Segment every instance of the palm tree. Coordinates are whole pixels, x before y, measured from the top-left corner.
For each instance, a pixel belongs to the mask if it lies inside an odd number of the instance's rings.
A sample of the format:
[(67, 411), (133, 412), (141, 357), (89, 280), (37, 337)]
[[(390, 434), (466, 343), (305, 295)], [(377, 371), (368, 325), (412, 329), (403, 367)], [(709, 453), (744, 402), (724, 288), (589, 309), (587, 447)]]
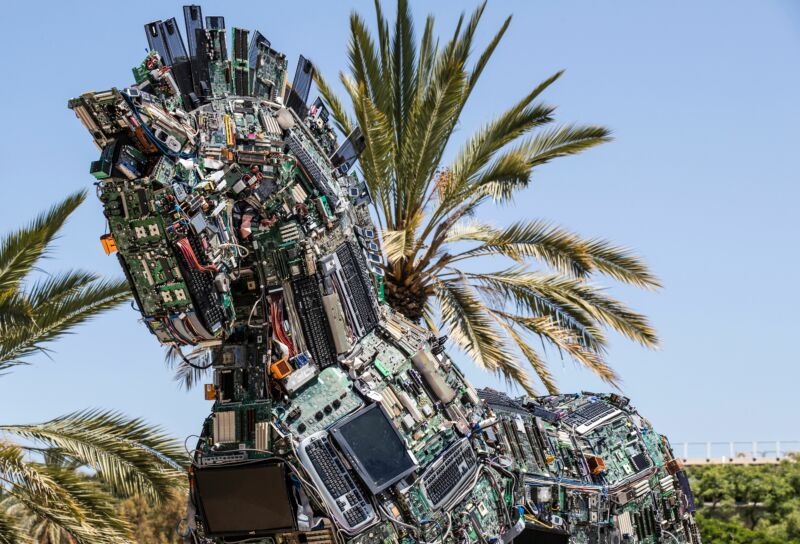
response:
[[(499, 117), (486, 123), (463, 143), (453, 158), (445, 163), (445, 152), (469, 98), (512, 20), (509, 16), (474, 63), (468, 62), (485, 4), (479, 6), (468, 20), (462, 15), (451, 38), (442, 45), (434, 36), (434, 17), (427, 18), (418, 44), (407, 0), (399, 0), (393, 33), (377, 0), (376, 40), (359, 14), (350, 17), (349, 74), (339, 74), (351, 102), (353, 117), (322, 76), (317, 75), (317, 84), (339, 130), (348, 135), (357, 122), (367, 143), (359, 165), (375, 201), (374, 214), (382, 231), (385, 256), (385, 291), (387, 302), (412, 320), (425, 322), (435, 332), (437, 317), (452, 340), (482, 368), (491, 370), (533, 392), (530, 376), (518, 361), (526, 360), (549, 392), (557, 389), (542, 353), (529, 345), (530, 337), (537, 337), (598, 374), (603, 380), (616, 385), (618, 377), (605, 361), (606, 338), (603, 329), (610, 328), (647, 347), (656, 347), (658, 339), (648, 320), (588, 281), (599, 274), (642, 288), (659, 288), (659, 282), (632, 252), (600, 238), (587, 239), (543, 220), (522, 220), (500, 228), (475, 217), (483, 204), (509, 204), (519, 192), (529, 186), (534, 169), (554, 159), (578, 153), (610, 140), (610, 131), (602, 126), (551, 125), (555, 108), (536, 99), (563, 74), (558, 72), (541, 83)], [(486, 268), (502, 262), (500, 270)]]
[[(180, 445), (165, 435), (161, 429), (114, 412), (81, 411), (38, 424), (0, 425), (0, 544), (36, 542), (46, 544), (109, 542), (115, 544), (132, 542), (131, 526), (115, 512), (115, 497), (141, 495), (154, 502), (162, 502), (183, 486), (184, 478), (182, 472), (185, 456)], [(0, 239), (0, 371), (28, 363), (31, 355), (49, 352), (48, 343), (70, 332), (78, 325), (127, 300), (129, 294), (126, 282), (101, 280), (93, 273), (74, 271), (31, 279), (40, 261), (49, 253), (53, 241), (69, 216), (85, 199), (85, 193), (81, 192), (69, 196), (26, 226)]]

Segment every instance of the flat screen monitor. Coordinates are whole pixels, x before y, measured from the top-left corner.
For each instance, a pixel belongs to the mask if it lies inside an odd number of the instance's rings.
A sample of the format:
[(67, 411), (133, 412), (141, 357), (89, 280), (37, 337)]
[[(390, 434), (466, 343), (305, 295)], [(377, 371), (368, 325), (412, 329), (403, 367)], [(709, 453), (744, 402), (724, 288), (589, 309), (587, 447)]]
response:
[(284, 463), (266, 462), (242, 465), (199, 468), (195, 472), (196, 494), (205, 522), (207, 534), (211, 536), (238, 536), (251, 535), (256, 536), (282, 530), (292, 530), (294, 523), (294, 517), (287, 489)]
[(373, 404), (356, 412), (338, 423), (330, 429), (330, 433), (347, 456), (363, 481), (373, 493), (378, 493), (401, 479), (416, 469), (416, 464), (407, 449), (404, 440), (380, 404)]

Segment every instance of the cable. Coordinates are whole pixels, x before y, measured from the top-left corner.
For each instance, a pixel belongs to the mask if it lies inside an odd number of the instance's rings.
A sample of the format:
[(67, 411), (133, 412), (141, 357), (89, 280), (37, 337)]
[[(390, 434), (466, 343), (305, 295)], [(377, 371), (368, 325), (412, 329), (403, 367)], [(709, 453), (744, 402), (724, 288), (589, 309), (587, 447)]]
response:
[(262, 328), (263, 324), (262, 326), (255, 325), (252, 325), (252, 319), (255, 313), (256, 309), (258, 305), (261, 301), (262, 297), (257, 297), (256, 301), (251, 309), (247, 322), (248, 327), (258, 329)]
[(222, 243), (219, 247), (232, 247), (242, 254), (239, 255), (243, 258), (246, 258), (250, 254), (248, 249), (241, 245), (234, 243)]
[(191, 458), (191, 454), (193, 451), (197, 451), (197, 447), (193, 450), (189, 450), (188, 447), (187, 443), (189, 439), (193, 437), (197, 437), (198, 439), (198, 446), (199, 444), (199, 440), (203, 439), (198, 435), (190, 434), (185, 438), (184, 443), (184, 448), (187, 453)]
[(283, 327), (283, 312), (281, 306), (282, 299), (278, 299), (278, 302), (273, 302), (272, 298), (268, 297), (270, 320), (273, 325), (274, 333), (280, 343), (286, 346), (289, 356), (293, 356), (296, 354), (296, 350), (292, 341), (286, 333)]
[(419, 528), (413, 525), (404, 522), (397, 519), (386, 510), (383, 505), (379, 505), (379, 509), (386, 515), (390, 522), (394, 523), (410, 530), (415, 533), (419, 533)]
[(176, 243), (187, 262), (191, 267), (201, 272), (215, 272), (219, 269), (215, 265), (211, 264), (207, 265), (202, 265), (199, 261), (188, 239), (186, 238), (180, 238)]
[(145, 133), (154, 145), (163, 153), (169, 156), (177, 157), (185, 159), (192, 159), (196, 157), (196, 154), (189, 154), (181, 152), (175, 152), (168, 148), (154, 135), (149, 127), (142, 119), (138, 109), (134, 104), (131, 97), (124, 91), (121, 94)]
[(662, 528), (661, 531), (669, 536), (678, 544), (680, 544), (680, 540), (672, 533)]
[(173, 345), (172, 349), (178, 354), (185, 364), (195, 369), (200, 370), (206, 370), (212, 367), (216, 361), (213, 358), (209, 364), (205, 366), (197, 365), (193, 363), (182, 353), (182, 349), (178, 345)]
[(534, 516), (530, 515), (525, 515), (525, 520), (527, 521), (531, 521), (549, 529), (553, 529), (555, 527), (552, 525), (550, 525), (543, 522)]

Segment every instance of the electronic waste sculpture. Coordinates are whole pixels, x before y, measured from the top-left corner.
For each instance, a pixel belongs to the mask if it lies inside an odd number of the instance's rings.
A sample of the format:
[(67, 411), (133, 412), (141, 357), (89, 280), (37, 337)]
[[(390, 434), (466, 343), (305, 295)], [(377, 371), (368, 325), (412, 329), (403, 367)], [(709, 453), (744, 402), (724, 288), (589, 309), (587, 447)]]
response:
[(102, 152), (90, 168), (111, 231), (100, 238), (107, 253), (116, 252), (146, 326), (163, 345), (202, 348), (215, 378), (204, 390), (214, 405), (191, 455), (189, 514), (183, 532), (192, 542), (328, 543), (572, 542), (577, 543), (700, 542), (688, 478), (666, 442), (623, 396), (588, 393), (516, 399), (491, 389), (475, 390), (445, 352), (444, 342), (384, 305), (379, 236), (370, 218), (368, 188), (352, 171), (364, 141), (357, 130), (339, 146), (321, 99), (307, 106), (314, 66), (302, 56), (289, 86), (286, 60), (261, 33), (233, 27), (229, 54), (223, 17), (202, 17), (200, 6), (184, 7), (188, 53), (175, 18), (145, 25), (150, 52), (133, 73), (136, 82), (128, 88), (86, 93), (68, 103)]

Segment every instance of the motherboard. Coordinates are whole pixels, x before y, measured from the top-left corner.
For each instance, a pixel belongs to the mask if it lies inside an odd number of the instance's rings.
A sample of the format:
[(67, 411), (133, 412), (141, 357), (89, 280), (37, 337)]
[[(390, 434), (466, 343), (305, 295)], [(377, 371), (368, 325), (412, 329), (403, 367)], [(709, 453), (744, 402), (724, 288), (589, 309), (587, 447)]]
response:
[(492, 389), (475, 390), (446, 352), (446, 340), (409, 321), (384, 303), (381, 237), (370, 216), (371, 193), (353, 168), (366, 143), (358, 128), (339, 142), (322, 99), (307, 105), (316, 67), (301, 55), (290, 85), (286, 58), (260, 32), (234, 27), (228, 30), (223, 16), (203, 17), (200, 5), (184, 6), (186, 42), (175, 18), (145, 24), (149, 50), (128, 87), (86, 93), (68, 102), (100, 151), (90, 168), (109, 229), (100, 239), (107, 254), (115, 254), (130, 286), (143, 323), (162, 345), (170, 346), (187, 366), (214, 371), (203, 393), (214, 404), (191, 451), (190, 494), (187, 517), (181, 529), (188, 542), (412, 544), (526, 542), (547, 543), (700, 543), (686, 474), (666, 441), (622, 396), (587, 393), (518, 399)]

